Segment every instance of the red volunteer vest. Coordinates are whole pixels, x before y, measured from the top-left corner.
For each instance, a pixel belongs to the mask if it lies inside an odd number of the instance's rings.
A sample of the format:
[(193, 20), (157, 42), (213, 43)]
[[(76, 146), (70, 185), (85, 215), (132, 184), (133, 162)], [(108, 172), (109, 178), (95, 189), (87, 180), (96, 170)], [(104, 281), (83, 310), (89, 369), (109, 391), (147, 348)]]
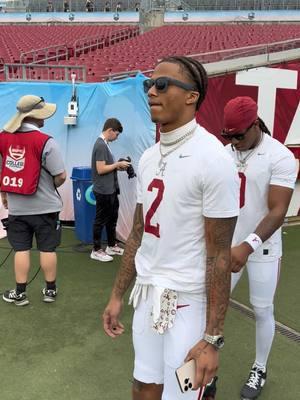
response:
[(1, 185), (1, 191), (25, 195), (30, 195), (35, 193), (37, 189), (42, 165), (42, 155), (45, 144), (51, 137), (38, 131), (33, 131), (29, 132), (18, 132), (14, 133), (2, 132), (0, 134), (0, 151), (2, 158)]

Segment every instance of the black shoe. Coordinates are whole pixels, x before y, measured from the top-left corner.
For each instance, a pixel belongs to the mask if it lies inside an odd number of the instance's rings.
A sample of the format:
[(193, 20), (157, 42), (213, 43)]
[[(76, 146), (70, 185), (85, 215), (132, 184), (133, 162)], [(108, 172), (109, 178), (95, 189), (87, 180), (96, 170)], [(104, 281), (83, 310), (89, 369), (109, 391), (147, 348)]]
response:
[(9, 303), (15, 303), (15, 305), (20, 306), (24, 306), (29, 304), (29, 301), (25, 292), (23, 293), (17, 294), (15, 289), (11, 289), (13, 290), (8, 290), (4, 292), (3, 297), (2, 295), (3, 300)]
[(42, 291), (43, 296), (43, 301), (47, 303), (51, 303), (55, 301), (56, 300), (57, 292), (57, 288), (55, 289), (49, 289), (43, 288)]
[(264, 371), (255, 366), (253, 366), (250, 372), (249, 377), (247, 381), (243, 387), (241, 391), (241, 399), (244, 400), (251, 400), (255, 399), (259, 396), (266, 381), (267, 375), (266, 371)]
[(210, 384), (206, 386), (203, 397), (203, 400), (212, 400), (215, 398), (216, 394), (217, 386), (216, 388), (216, 383), (219, 377), (215, 376)]

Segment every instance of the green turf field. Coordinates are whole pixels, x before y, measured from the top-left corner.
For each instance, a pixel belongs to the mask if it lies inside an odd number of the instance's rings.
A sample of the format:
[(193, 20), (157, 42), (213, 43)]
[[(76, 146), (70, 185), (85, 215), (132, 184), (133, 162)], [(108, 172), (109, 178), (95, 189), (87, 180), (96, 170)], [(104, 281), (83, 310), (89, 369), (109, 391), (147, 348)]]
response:
[[(105, 264), (90, 260), (89, 253), (75, 251), (74, 247), (77, 243), (72, 229), (63, 229), (63, 244), (59, 251), (59, 272), (58, 276), (59, 294), (56, 304), (43, 304), (40, 290), (44, 286), (41, 272), (30, 285), (27, 291), (31, 305), (23, 308), (0, 301), (0, 400), (130, 400), (132, 372), (132, 355), (130, 324), (132, 309), (125, 306), (123, 321), (126, 327), (126, 333), (115, 341), (106, 337), (102, 330), (100, 316), (107, 300), (118, 265), (117, 261)], [(239, 390), (247, 375), (254, 356), (254, 321), (237, 311), (230, 309), (226, 323), (226, 346), (222, 351), (217, 400), (239, 400)], [(269, 363), (269, 376), (261, 400), (295, 400), (300, 398), (299, 372), (300, 368), (300, 345), (277, 333)], [(281, 279), (276, 300), (276, 319), (298, 331), (300, 330), (300, 298), (298, 286), (300, 271), (298, 267), (300, 256), (299, 242), (300, 234), (300, 227), (285, 228), (284, 242), (285, 250)], [(0, 291), (14, 287), (12, 253), (0, 270)], [(234, 298), (244, 304), (248, 305), (246, 282), (246, 275), (234, 294)], [(0, 241), (0, 263), (10, 251), (6, 239)], [(36, 251), (33, 255), (31, 277), (38, 268), (38, 259)]]

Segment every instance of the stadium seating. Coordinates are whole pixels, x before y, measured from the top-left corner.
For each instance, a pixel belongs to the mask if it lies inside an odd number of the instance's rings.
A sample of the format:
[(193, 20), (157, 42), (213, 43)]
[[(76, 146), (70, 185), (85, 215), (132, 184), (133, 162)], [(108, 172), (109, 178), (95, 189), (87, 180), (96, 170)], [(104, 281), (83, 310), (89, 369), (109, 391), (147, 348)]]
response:
[[(81, 38), (106, 37), (120, 30), (120, 26), (83, 25), (71, 26), (67, 25), (47, 26), (0, 26), (0, 58), (7, 63), (19, 62), (21, 53), (42, 47), (61, 44), (65, 44), (70, 50), (71, 57), (67, 60), (58, 59), (47, 62), (54, 65), (70, 65), (85, 66), (87, 71), (87, 81), (92, 82), (104, 80), (109, 76), (127, 71), (139, 70), (144, 72), (153, 69), (158, 59), (170, 55), (194, 55), (203, 53), (216, 52), (209, 61), (220, 61), (220, 50), (235, 49), (243, 47), (277, 42), (290, 39), (300, 38), (300, 24), (242, 24), (202, 25), (167, 25), (152, 30), (140, 35), (121, 41), (111, 40), (107, 47), (91, 49), (74, 54), (74, 45)], [(55, 78), (56, 74), (48, 74), (39, 75), (37, 69), (34, 75), (37, 79), (43, 79), (46, 75)], [(129, 31), (137, 27), (126, 27)], [(1, 81), (4, 75), (0, 75)]]
[[(144, 34), (107, 48), (95, 51), (78, 59), (72, 59), (68, 62), (79, 65), (83, 62), (89, 70), (88, 81), (97, 81), (103, 79), (103, 72), (107, 75), (132, 70), (137, 70), (146, 71), (152, 69), (156, 63), (158, 59), (168, 55), (190, 55), (202, 53), (218, 51), (226, 49), (234, 49), (251, 45), (271, 43), (300, 37), (300, 25), (267, 24), (265, 25), (234, 24), (230, 25), (174, 26), (166, 26), (152, 30)], [(218, 60), (218, 54), (216, 54), (214, 62)]]
[[(54, 25), (50, 26), (42, 25), (29, 26), (19, 25), (2, 25), (0, 28), (0, 58), (3, 58), (6, 63), (10, 63), (19, 62), (21, 53), (30, 51), (35, 49), (44, 48), (47, 46), (60, 45), (64, 44), (68, 47), (72, 47), (78, 39), (88, 37), (106, 37), (111, 33), (121, 29), (120, 26), (92, 25), (81, 25), (77, 26), (61, 25)], [(122, 26), (122, 29), (130, 28), (126, 26)]]

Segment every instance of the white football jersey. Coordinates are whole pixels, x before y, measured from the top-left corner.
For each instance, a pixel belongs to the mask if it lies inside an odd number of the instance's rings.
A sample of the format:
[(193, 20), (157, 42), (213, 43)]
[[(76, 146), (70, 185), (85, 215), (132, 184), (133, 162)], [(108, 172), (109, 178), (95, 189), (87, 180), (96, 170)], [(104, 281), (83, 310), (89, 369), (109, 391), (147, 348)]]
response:
[[(282, 144), (277, 140), (264, 133), (262, 141), (250, 156), (251, 149), (247, 152), (240, 152), (241, 157), (246, 157), (248, 153), (249, 157), (244, 168), (240, 169), (239, 175), (240, 179), (240, 213), (236, 227), (233, 240), (233, 245), (239, 244), (245, 240), (249, 234), (254, 232), (259, 224), (268, 212), (268, 198), (269, 186), (274, 185), (281, 186), (293, 189), (295, 184), (297, 173), (297, 167), (295, 159), (292, 153)], [(249, 260), (260, 262), (271, 261), (281, 257), (282, 253), (281, 227), (253, 253), (249, 256)], [(229, 153), (233, 158), (238, 168), (239, 166), (239, 154), (230, 144), (225, 147)]]
[(223, 218), (237, 216), (239, 211), (238, 202), (238, 196), (239, 184), (237, 172), (233, 162), (218, 139), (198, 125), (195, 132), (191, 138), (163, 159), (167, 163), (159, 169), (159, 162), (161, 157), (158, 143), (146, 150), (140, 161), (138, 169), (137, 202), (143, 205), (144, 223), (144, 232), (141, 245), (137, 252), (135, 260), (137, 275), (137, 283), (150, 284), (185, 292), (205, 292), (206, 251), (204, 225), (204, 217)]

